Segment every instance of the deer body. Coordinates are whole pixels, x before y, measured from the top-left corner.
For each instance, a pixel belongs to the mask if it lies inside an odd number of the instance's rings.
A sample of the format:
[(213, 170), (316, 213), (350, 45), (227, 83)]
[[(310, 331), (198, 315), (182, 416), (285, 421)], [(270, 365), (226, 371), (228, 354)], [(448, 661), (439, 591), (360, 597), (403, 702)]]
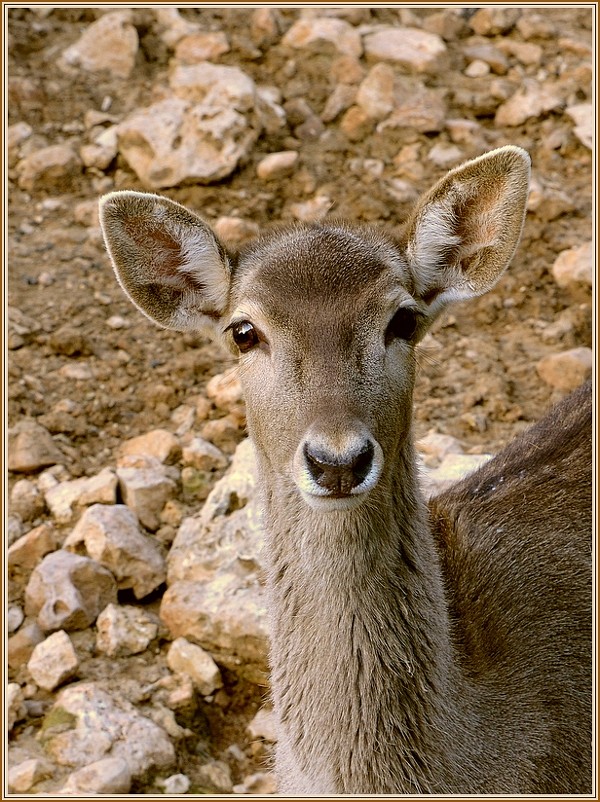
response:
[(161, 325), (179, 329), (212, 328), (239, 357), (250, 434), (255, 445), (265, 513), (273, 700), (280, 727), (276, 765), (282, 794), (449, 793), (582, 793), (590, 788), (590, 641), (590, 404), (585, 390), (472, 477), (426, 507), (418, 488), (411, 430), (416, 344), (447, 302), (478, 295), (493, 287), (508, 264), (521, 234), (530, 162), (523, 150), (506, 146), (452, 171), (425, 195), (408, 222), (404, 238), (397, 242), (375, 229), (339, 223), (292, 227), (265, 235), (238, 256), (228, 254), (205, 223), (179, 205), (157, 196), (125, 192), (103, 198), (101, 221), (119, 281), (136, 306)]

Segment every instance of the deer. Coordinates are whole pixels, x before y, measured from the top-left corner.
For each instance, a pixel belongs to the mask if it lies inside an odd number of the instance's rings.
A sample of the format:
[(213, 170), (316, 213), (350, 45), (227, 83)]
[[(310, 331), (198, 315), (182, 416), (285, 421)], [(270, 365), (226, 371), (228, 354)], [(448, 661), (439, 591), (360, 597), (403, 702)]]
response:
[(588, 794), (592, 786), (591, 386), (582, 387), (473, 474), (426, 503), (419, 482), (412, 421), (417, 346), (447, 304), (477, 297), (494, 287), (512, 259), (522, 233), (528, 196), (530, 157), (522, 148), (507, 144), (452, 169), (420, 197), (400, 234), (382, 227), (334, 219), (272, 226), (235, 252), (225, 247), (202, 217), (166, 197), (126, 189), (100, 198), (101, 227), (118, 282), (134, 305), (159, 326), (180, 331), (207, 332), (236, 358), (245, 398), (248, 433), (254, 445), (265, 527), (266, 593), (270, 623), (270, 690), (278, 728), (275, 769), (281, 795), (400, 794)]

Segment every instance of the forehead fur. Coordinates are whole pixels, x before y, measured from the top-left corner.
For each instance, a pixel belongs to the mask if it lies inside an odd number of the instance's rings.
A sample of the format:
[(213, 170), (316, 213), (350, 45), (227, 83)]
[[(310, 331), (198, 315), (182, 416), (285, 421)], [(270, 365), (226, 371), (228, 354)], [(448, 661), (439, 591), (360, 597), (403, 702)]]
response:
[(258, 293), (269, 299), (285, 297), (287, 301), (310, 299), (315, 301), (329, 297), (355, 296), (363, 290), (373, 288), (381, 274), (391, 268), (399, 279), (408, 280), (408, 270), (397, 246), (381, 232), (373, 227), (352, 225), (343, 221), (335, 221), (322, 224), (299, 224), (267, 233), (254, 242), (241, 254), (234, 280), (244, 292)]

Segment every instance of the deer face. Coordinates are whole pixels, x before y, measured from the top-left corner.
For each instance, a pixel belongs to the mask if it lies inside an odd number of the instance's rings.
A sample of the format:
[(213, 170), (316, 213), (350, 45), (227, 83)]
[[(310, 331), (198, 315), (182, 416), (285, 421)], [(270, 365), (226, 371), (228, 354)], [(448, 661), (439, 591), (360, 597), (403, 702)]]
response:
[(520, 236), (528, 189), (529, 159), (525, 151), (507, 146), (453, 170), (424, 196), (407, 223), (405, 239), (396, 243), (373, 228), (337, 223), (309, 226), (299, 225), (261, 237), (234, 260), (230, 258), (206, 223), (178, 204), (158, 196), (127, 192), (108, 194), (101, 203), (101, 224), (119, 281), (134, 303), (160, 325), (182, 330), (208, 328), (239, 357), (240, 376), (245, 390), (249, 428), (263, 465), (273, 481), (293, 486), (308, 505), (322, 510), (345, 509), (360, 505), (377, 484), (388, 479), (389, 469), (410, 426), (416, 345), (436, 315), (449, 301), (477, 296), (492, 287), (508, 265)]

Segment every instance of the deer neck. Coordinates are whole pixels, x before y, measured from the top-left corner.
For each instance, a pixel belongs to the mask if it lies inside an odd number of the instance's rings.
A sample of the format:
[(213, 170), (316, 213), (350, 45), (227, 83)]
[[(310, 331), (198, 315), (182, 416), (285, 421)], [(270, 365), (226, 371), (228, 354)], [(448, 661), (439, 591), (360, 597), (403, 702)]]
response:
[(349, 512), (319, 512), (308, 509), (291, 486), (272, 476), (266, 486), (266, 512), (268, 580), (272, 630), (272, 686), (274, 703), (281, 725), (278, 763), (285, 763), (288, 772), (305, 778), (299, 785), (282, 790), (297, 793), (427, 792), (439, 788), (432, 777), (447, 773), (443, 765), (450, 748), (441, 742), (449, 729), (457, 739), (453, 700), (460, 696), (450, 640), (448, 616), (435, 546), (427, 522), (426, 508), (417, 486), (412, 445), (406, 442), (396, 465), (361, 507)]

